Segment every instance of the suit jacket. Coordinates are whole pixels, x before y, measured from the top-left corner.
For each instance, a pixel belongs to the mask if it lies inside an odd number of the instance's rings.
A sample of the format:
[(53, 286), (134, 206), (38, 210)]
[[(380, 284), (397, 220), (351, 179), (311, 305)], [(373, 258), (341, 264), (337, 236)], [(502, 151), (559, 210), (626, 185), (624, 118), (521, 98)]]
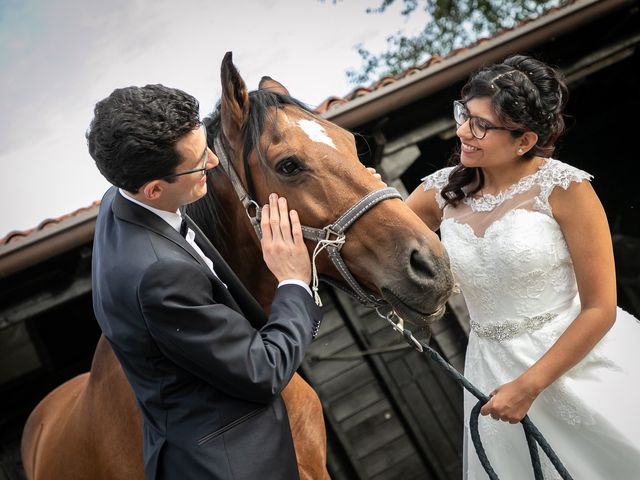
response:
[(283, 479), (298, 478), (295, 454), (286, 411), (280, 393), (300, 364), (310, 342), (313, 324), (320, 321), (320, 311), (307, 291), (298, 285), (286, 285), (277, 289), (269, 318), (209, 242), (197, 233), (197, 243), (214, 264), (218, 279), (186, 240), (160, 217), (122, 197), (116, 188), (110, 188), (102, 200), (95, 231), (92, 272), (94, 312), (103, 332), (110, 342), (134, 391), (142, 413), (145, 472), (148, 479), (245, 479), (264, 478)]

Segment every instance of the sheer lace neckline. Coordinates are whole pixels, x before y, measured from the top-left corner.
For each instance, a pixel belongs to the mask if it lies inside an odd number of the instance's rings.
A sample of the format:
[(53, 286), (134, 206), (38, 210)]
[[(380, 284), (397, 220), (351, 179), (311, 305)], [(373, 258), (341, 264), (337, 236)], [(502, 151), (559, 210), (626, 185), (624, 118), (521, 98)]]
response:
[(530, 189), (540, 175), (550, 164), (549, 159), (546, 157), (536, 171), (522, 177), (504, 190), (494, 195), (489, 193), (465, 197), (463, 201), (475, 211), (488, 211), (492, 210), (515, 195), (521, 193)]

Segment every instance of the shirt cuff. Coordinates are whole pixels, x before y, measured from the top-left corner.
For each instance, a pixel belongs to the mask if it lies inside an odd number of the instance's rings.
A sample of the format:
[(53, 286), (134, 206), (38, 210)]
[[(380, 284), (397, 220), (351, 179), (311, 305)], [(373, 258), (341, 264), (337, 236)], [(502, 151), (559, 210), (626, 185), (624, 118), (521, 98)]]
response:
[(306, 289), (309, 294), (309, 295), (313, 297), (313, 295), (309, 285), (302, 281), (297, 279), (287, 279), (282, 281), (278, 284), (278, 288), (281, 286), (289, 284), (293, 284), (301, 286)]

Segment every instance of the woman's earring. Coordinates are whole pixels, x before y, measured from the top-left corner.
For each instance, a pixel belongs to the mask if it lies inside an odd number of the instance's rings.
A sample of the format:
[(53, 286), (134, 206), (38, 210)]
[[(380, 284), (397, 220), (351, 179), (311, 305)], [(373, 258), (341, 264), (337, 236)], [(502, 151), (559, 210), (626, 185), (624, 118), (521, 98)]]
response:
[(523, 154), (523, 149), (521, 148), (519, 148), (517, 152), (520, 156), (521, 155)]

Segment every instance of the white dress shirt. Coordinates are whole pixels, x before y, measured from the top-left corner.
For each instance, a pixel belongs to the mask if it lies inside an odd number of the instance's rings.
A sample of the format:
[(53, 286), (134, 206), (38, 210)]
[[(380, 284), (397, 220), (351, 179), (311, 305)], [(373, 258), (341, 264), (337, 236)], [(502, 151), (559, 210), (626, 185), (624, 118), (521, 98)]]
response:
[[(119, 187), (119, 191), (124, 198), (144, 208), (160, 217), (179, 233), (182, 220), (182, 216), (180, 211), (173, 212), (157, 209), (141, 202), (131, 196)], [(213, 262), (209, 259), (195, 242), (195, 232), (190, 228), (188, 228), (186, 240), (202, 258), (215, 276), (219, 279), (214, 269)], [(303, 281), (296, 279), (285, 279), (278, 284), (278, 287), (288, 284), (294, 284), (302, 286), (313, 297), (310, 287)], [(227, 285), (220, 280), (225, 286)]]

